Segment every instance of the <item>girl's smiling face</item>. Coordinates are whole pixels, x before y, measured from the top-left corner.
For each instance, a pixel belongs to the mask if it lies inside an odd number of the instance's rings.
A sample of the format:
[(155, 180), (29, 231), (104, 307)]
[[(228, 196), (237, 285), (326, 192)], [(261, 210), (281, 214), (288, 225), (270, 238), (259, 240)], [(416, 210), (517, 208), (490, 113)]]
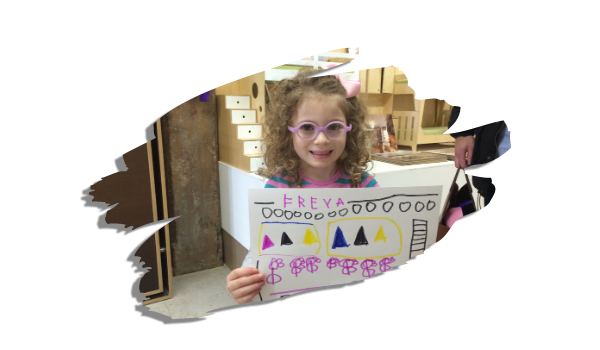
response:
[[(303, 140), (297, 134), (293, 133), (293, 143), (295, 152), (299, 156), (301, 164), (300, 168), (304, 174), (313, 179), (319, 181), (325, 181), (331, 178), (337, 171), (337, 161), (344, 151), (346, 144), (346, 135), (338, 139), (329, 139), (324, 132), (320, 132), (314, 140)], [(343, 112), (339, 107), (337, 97), (331, 96), (312, 96), (303, 99), (299, 102), (297, 110), (292, 122), (292, 127), (296, 127), (302, 123), (307, 122), (311, 122), (319, 126), (323, 127), (332, 122), (337, 121), (347, 125), (346, 117)]]

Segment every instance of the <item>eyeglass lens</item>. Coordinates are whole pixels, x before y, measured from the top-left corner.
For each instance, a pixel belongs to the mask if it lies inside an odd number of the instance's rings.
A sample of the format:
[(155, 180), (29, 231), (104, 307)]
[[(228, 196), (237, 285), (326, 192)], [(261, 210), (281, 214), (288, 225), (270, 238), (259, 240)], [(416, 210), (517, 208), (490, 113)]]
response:
[[(330, 123), (325, 131), (326, 134), (329, 138), (334, 139), (341, 138), (344, 134), (345, 130), (344, 129), (344, 125), (340, 122)], [(304, 139), (311, 139), (315, 137), (318, 131), (315, 125), (306, 123), (300, 126), (298, 130), (299, 136)]]

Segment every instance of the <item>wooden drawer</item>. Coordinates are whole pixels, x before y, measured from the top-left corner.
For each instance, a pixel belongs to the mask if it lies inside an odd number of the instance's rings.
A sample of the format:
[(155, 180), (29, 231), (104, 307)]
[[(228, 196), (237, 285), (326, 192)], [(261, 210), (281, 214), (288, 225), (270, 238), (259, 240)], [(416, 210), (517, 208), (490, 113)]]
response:
[(248, 96), (226, 96), (226, 109), (250, 109), (250, 97)]
[(252, 123), (256, 123), (256, 111), (254, 110), (231, 110), (232, 122), (233, 124)]
[(260, 139), (262, 136), (262, 126), (260, 125), (238, 125), (238, 139)]
[(255, 172), (258, 171), (259, 168), (264, 167), (264, 161), (262, 157), (258, 157), (256, 158), (251, 158), (250, 161), (250, 170), (251, 172)]
[(258, 154), (262, 153), (261, 147), (263, 142), (259, 141), (244, 141), (244, 155), (253, 154)]

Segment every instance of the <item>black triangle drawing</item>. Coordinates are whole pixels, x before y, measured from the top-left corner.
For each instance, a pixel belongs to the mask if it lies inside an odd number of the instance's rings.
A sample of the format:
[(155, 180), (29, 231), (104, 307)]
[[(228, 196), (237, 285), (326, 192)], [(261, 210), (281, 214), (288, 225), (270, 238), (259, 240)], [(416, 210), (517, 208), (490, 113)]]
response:
[(355, 246), (360, 245), (368, 245), (368, 242), (364, 232), (364, 228), (361, 226), (359, 230), (355, 239), (354, 244)]
[(288, 233), (283, 232), (283, 234), (281, 240), (281, 245), (292, 245), (293, 243), (287, 234)]

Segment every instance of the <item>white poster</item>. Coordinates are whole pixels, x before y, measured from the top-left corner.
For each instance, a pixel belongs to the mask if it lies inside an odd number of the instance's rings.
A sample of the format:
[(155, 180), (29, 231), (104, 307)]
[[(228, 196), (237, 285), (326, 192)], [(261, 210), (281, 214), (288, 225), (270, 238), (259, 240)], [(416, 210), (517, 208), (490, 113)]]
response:
[(405, 263), (411, 258), (423, 253), (425, 249), (436, 241), (442, 186), (426, 186), (426, 187), (347, 189), (249, 189), (252, 263), (266, 278), (266, 282), (254, 301), (268, 300), (306, 290), (371, 278), (374, 274), (381, 273)]

